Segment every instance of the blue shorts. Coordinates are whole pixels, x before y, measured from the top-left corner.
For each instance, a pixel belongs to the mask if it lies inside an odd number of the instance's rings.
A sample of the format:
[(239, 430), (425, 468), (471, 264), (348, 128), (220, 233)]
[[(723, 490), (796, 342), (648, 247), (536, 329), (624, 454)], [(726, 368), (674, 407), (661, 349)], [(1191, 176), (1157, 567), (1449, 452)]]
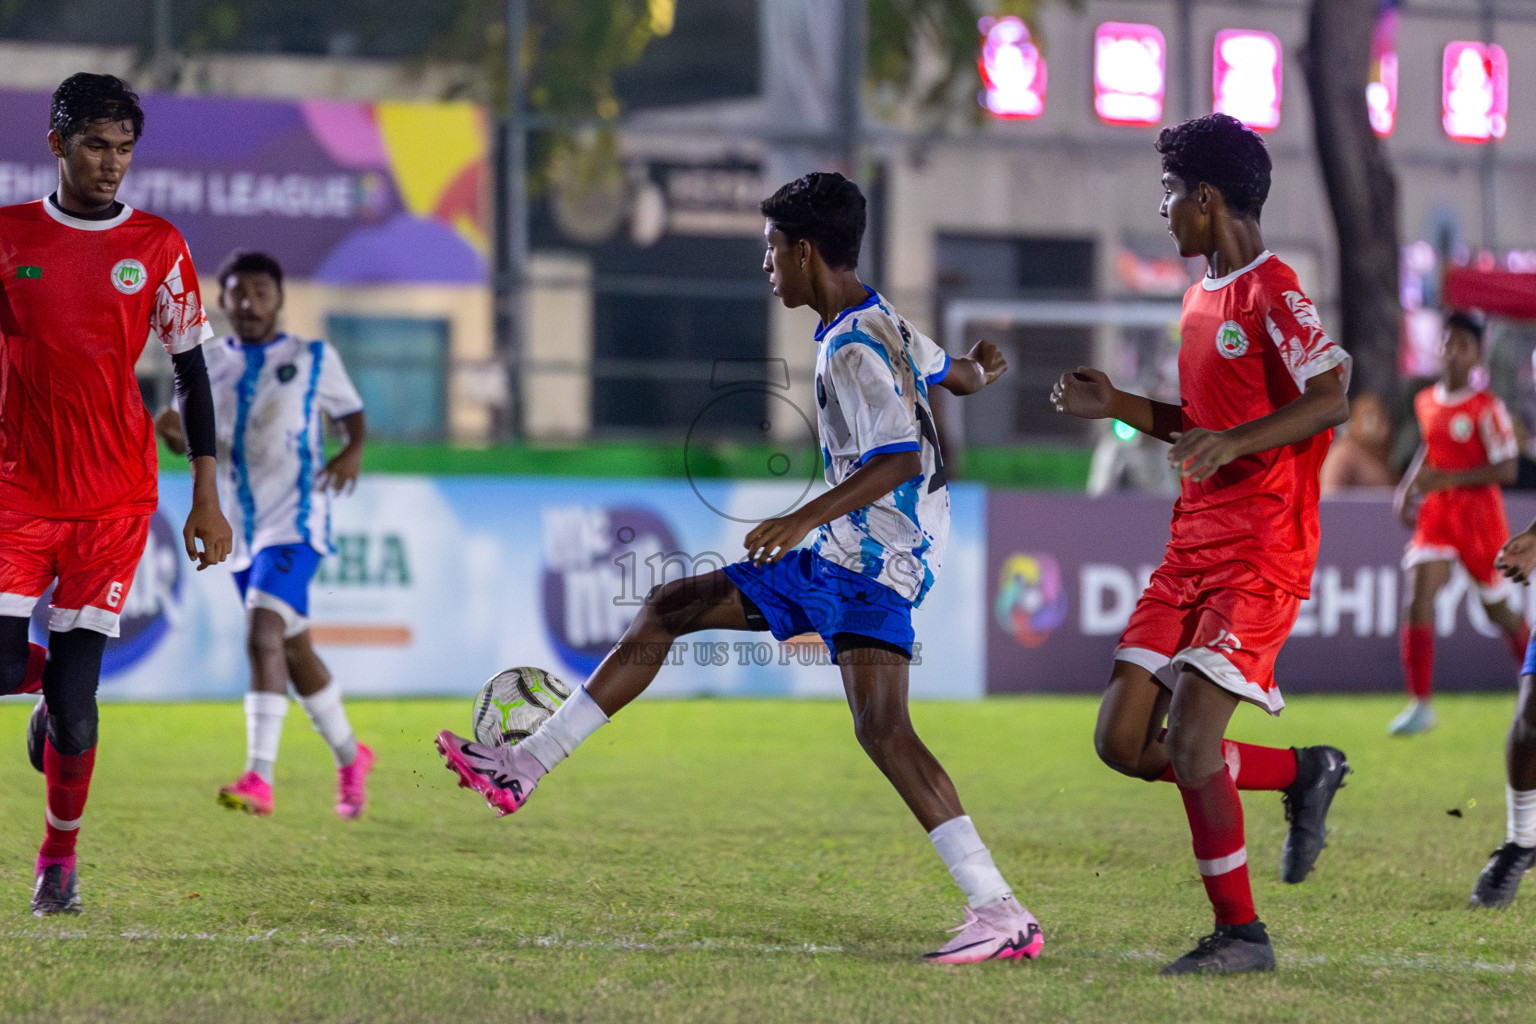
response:
[(756, 608), (748, 608), (749, 623), (757, 611), (764, 627), (779, 641), (808, 632), (818, 633), (836, 658), (841, 647), (868, 646), (894, 649), (911, 659), (914, 637), (911, 603), (890, 588), (870, 578), (837, 565), (805, 549), (795, 549), (778, 561), (761, 567), (745, 561), (726, 566), (723, 571)]
[(1521, 671), (1521, 675), (1536, 675), (1536, 634), (1532, 638), (1528, 643), (1526, 650), (1524, 662)]
[(264, 548), (257, 552), (248, 567), (232, 575), (247, 609), (268, 608), (284, 618), (286, 636), (295, 636), (307, 627), (308, 603), (308, 588), (321, 560), (321, 555), (308, 545), (294, 544)]

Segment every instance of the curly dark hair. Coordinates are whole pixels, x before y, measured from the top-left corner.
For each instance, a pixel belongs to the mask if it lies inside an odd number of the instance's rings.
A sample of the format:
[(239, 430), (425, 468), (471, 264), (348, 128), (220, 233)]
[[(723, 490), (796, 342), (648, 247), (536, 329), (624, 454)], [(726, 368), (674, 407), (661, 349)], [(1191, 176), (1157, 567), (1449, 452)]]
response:
[(236, 250), (227, 256), (219, 268), (217, 277), (222, 292), (225, 283), (231, 275), (242, 273), (264, 273), (270, 276), (281, 291), (283, 283), (283, 272), (280, 264), (275, 258), (264, 252), (244, 250)]
[(783, 186), (760, 204), (760, 212), (792, 241), (808, 240), (814, 243), (827, 265), (835, 269), (853, 269), (857, 267), (859, 252), (866, 225), (866, 200), (856, 184), (837, 172), (813, 172)]
[(57, 131), (66, 142), (86, 130), (89, 125), (104, 122), (131, 123), (135, 140), (142, 136), (144, 119), (138, 96), (123, 80), (114, 76), (81, 72), (73, 75), (59, 85), (52, 94), (50, 114), (50, 129)]
[(1214, 113), (1161, 129), (1154, 146), (1162, 156), (1162, 170), (1180, 178), (1189, 190), (1204, 182), (1217, 189), (1230, 209), (1239, 216), (1258, 218), (1270, 190), (1272, 163), (1262, 138), (1236, 118), (1222, 113)]

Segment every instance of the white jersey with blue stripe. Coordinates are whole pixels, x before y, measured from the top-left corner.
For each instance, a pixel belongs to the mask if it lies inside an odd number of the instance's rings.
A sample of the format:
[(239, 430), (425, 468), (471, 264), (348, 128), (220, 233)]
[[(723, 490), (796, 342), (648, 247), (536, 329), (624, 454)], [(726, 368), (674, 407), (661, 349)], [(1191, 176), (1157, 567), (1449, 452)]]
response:
[(336, 419), (361, 411), (364, 405), (334, 348), (322, 340), (304, 340), (285, 332), (264, 345), (247, 345), (230, 336), (205, 345), (218, 433), (221, 504), (232, 527), (235, 541), (229, 564), (236, 571), (248, 566), (257, 550), (303, 542), (323, 555), (332, 553), (330, 534), (330, 495), (315, 484), (325, 464), (321, 412)]
[(942, 349), (898, 314), (872, 289), (864, 303), (846, 310), (815, 334), (819, 344), (815, 376), (819, 430), (826, 481), (832, 487), (844, 481), (873, 456), (888, 452), (919, 451), (922, 471), (873, 503), (820, 527), (813, 552), (843, 567), (875, 579), (915, 605), (925, 597), (941, 567), (949, 526), (950, 501), (928, 398), (929, 388), (945, 378), (951, 362)]

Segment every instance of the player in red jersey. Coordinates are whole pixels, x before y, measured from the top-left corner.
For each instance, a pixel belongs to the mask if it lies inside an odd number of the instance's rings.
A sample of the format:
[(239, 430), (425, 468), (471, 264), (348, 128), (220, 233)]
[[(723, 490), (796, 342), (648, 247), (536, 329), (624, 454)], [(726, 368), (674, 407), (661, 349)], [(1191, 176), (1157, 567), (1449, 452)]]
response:
[(1062, 376), (1051, 396), (1058, 411), (1086, 418), (1114, 417), (1173, 445), (1168, 457), (1183, 477), (1167, 550), (1123, 633), (1095, 732), (1096, 751), (1108, 765), (1132, 777), (1177, 782), (1189, 820), (1198, 869), (1215, 912), (1216, 930), (1162, 973), (1229, 973), (1274, 969), (1274, 954), (1251, 897), (1239, 789), (1281, 790), (1290, 826), (1280, 860), (1284, 881), (1300, 882), (1324, 846), (1326, 814), (1349, 766), (1333, 747), (1265, 748), (1223, 739), (1230, 718), (1241, 700), (1277, 714), (1284, 705), (1273, 675), (1274, 661), (1309, 590), (1318, 544), (1319, 469), (1334, 427), (1347, 420), (1350, 358), (1328, 338), (1292, 270), (1263, 247), (1258, 217), (1270, 186), (1271, 161), (1259, 136), (1228, 115), (1214, 114), (1162, 130), (1155, 146), (1162, 155), (1162, 211), (1182, 257), (1205, 256), (1209, 273), (1185, 293), (1179, 371), (1182, 406), (1157, 402), (1116, 389), (1104, 373), (1087, 367)]
[[(168, 222), (118, 203), (116, 196), (144, 122), (136, 97), (117, 77), (78, 73), (61, 84), (52, 97), (48, 146), (60, 165), (59, 190), (43, 200), (0, 208), (0, 591), (0, 692), (44, 692), (29, 730), (29, 752), (47, 780), (46, 833), (36, 864), (32, 910), (37, 916), (81, 910), (74, 851), (95, 759), (98, 720), (96, 694), (105, 642), (119, 632), (119, 614), (133, 581), (157, 501), (157, 454), (151, 420), (139, 393), (133, 367), (152, 332), (171, 353), (189, 437), (194, 496), (183, 534), (188, 555), (201, 569), (226, 557), (233, 538), (217, 501), (213, 405), (200, 343), (211, 336), (186, 243)], [(37, 602), (56, 579), (48, 619), (49, 647), (29, 645), (29, 619)]]
[(1402, 561), (1411, 578), (1411, 597), (1401, 635), (1401, 654), (1410, 702), (1388, 727), (1389, 734), (1403, 736), (1427, 731), (1437, 723), (1432, 703), (1436, 597), (1450, 579), (1454, 563), (1460, 562), (1476, 587), (1489, 619), (1500, 629), (1518, 666), (1524, 657), (1530, 630), (1508, 601), (1513, 587), (1494, 565), (1501, 545), (1509, 532), (1499, 484), (1513, 484), (1517, 474), (1518, 448), (1509, 414), (1497, 395), (1470, 382), (1481, 359), (1485, 323), (1480, 314), (1459, 310), (1448, 315), (1441, 350), (1443, 374), (1436, 384), (1419, 392), (1414, 403), (1423, 443), (1395, 495), (1395, 505), (1403, 524), (1415, 530)]

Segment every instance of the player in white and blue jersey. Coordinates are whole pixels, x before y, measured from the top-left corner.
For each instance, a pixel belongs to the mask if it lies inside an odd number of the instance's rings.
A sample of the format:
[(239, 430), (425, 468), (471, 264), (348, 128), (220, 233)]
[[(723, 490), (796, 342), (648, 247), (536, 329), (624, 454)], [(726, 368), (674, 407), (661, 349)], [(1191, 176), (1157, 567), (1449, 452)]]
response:
[[(825, 640), (842, 675), (859, 742), (916, 816), (969, 901), (957, 935), (928, 958), (945, 963), (1034, 958), (1044, 943), (1038, 921), (1018, 903), (964, 810), (946, 773), (914, 732), (906, 705), (913, 644), (912, 609), (927, 596), (941, 565), (948, 530), (949, 498), (928, 399), (929, 389), (938, 385), (960, 395), (976, 392), (1006, 372), (1006, 361), (986, 341), (953, 360), (861, 282), (855, 269), (865, 224), (865, 199), (856, 186), (838, 173), (816, 173), (785, 186), (762, 204), (767, 250), (763, 264), (775, 293), (787, 307), (811, 306), (820, 316), (815, 394), (828, 491), (785, 516), (763, 522), (746, 535), (747, 560), (654, 589), (623, 637), (590, 678), (538, 731), (515, 746), (487, 747), (442, 731), (436, 744), (451, 769), (502, 815), (519, 809), (543, 775), (650, 684), (678, 637), (706, 629), (767, 630), (780, 640), (814, 630)], [(797, 546), (813, 531), (817, 536), (810, 550)]]
[[(273, 774), (291, 684), (314, 725), (333, 751), (338, 769), (338, 815), (357, 818), (366, 804), (365, 780), (375, 761), (373, 753), (355, 740), (338, 687), (313, 647), (308, 627), (308, 588), (322, 558), (331, 552), (330, 511), (331, 495), (349, 492), (359, 472), (365, 433), (363, 403), (335, 350), (325, 341), (303, 339), (278, 329), (283, 297), (281, 266), (267, 254), (246, 252), (231, 255), (219, 272), (221, 306), (237, 333), (206, 345), (218, 433), (221, 497), (229, 510), (235, 546), (230, 560), (236, 584), (247, 610), (251, 689), (245, 700), (249, 756), (244, 774), (218, 793), (222, 804), (258, 815), (271, 814)], [(334, 459), (325, 460), (321, 413), (339, 423), (347, 442)], [(174, 410), (166, 410), (156, 423), (173, 450), (183, 444)]]

